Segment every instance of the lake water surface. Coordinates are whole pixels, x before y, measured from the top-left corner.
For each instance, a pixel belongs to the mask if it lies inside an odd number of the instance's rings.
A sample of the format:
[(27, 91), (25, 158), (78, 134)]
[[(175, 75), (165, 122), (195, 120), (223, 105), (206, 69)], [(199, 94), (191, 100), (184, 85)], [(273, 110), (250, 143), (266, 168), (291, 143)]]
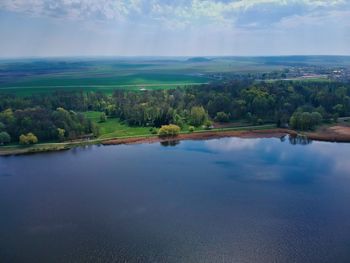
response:
[(314, 142), (307, 145), (291, 145), (288, 140), (226, 138), (217, 140), (201, 141), (184, 141), (175, 146), (165, 147), (159, 144), (125, 145), (118, 146), (78, 148), (65, 152), (0, 158), (0, 262), (163, 262), (229, 262), (236, 263), (255, 262), (260, 263), (285, 262), (350, 263), (350, 145)]

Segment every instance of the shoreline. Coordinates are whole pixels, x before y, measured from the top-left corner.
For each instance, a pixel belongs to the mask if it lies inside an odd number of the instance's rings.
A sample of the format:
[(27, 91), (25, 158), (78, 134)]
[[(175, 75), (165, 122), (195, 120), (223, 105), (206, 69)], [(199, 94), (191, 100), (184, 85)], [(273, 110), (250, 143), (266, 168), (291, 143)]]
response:
[(204, 140), (225, 138), (229, 137), (246, 138), (278, 138), (287, 135), (297, 135), (297, 133), (287, 129), (279, 129), (256, 130), (227, 131), (207, 131), (192, 133), (180, 134), (174, 137), (168, 137), (162, 138), (157, 136), (145, 138), (121, 138), (111, 139), (101, 142), (101, 144), (106, 146), (110, 145), (131, 144), (135, 144), (165, 142), (173, 141), (196, 140)]
[(313, 132), (309, 132), (304, 134), (307, 138), (313, 141), (329, 142), (334, 143), (350, 143), (350, 134), (348, 135), (337, 135), (325, 134)]
[(23, 155), (30, 154), (55, 152), (69, 150), (76, 147), (91, 145), (102, 145), (106, 146), (113, 145), (129, 144), (160, 143), (189, 140), (206, 140), (233, 137), (249, 139), (258, 138), (280, 138), (287, 135), (294, 136), (302, 136), (315, 141), (349, 143), (350, 141), (350, 133), (342, 134), (322, 131), (306, 132), (301, 133), (294, 130), (279, 128), (270, 128), (268, 129), (255, 129), (233, 130), (225, 130), (205, 131), (189, 133), (180, 133), (178, 136), (162, 138), (157, 135), (132, 137), (125, 138), (99, 139), (88, 141), (78, 141), (59, 143), (54, 143), (40, 144), (27, 147), (16, 146), (0, 147), (0, 157)]
[(204, 140), (224, 138), (230, 137), (245, 138), (278, 138), (289, 134), (296, 137), (297, 133), (291, 130), (285, 129), (271, 128), (273, 129), (254, 129), (219, 131), (221, 130), (211, 131), (205, 131), (190, 133), (183, 133), (173, 137), (161, 138), (157, 135), (124, 138), (104, 139), (100, 139), (88, 141), (80, 141), (61, 143), (55, 143), (41, 144), (30, 146), (12, 146), (0, 148), (0, 157), (24, 155), (39, 153), (48, 153), (69, 150), (76, 147), (91, 145), (102, 145), (106, 146), (113, 145), (129, 144), (157, 143), (188, 140)]

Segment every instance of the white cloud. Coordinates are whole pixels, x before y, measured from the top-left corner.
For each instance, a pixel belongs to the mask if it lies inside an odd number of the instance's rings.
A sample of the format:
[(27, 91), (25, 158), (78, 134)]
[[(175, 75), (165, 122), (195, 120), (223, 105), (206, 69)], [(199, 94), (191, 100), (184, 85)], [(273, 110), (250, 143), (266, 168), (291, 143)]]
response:
[(73, 19), (83, 19), (87, 18), (102, 19), (109, 19), (118, 20), (126, 17), (132, 12), (140, 12), (141, 0), (120, 0), (116, 1), (110, 0), (56, 0), (2, 0), (0, 3), (0, 9), (2, 9), (14, 12), (25, 13), (33, 15), (38, 15), (58, 17), (65, 17)]
[(173, 2), (158, 0), (62, 0), (0, 0), (0, 9), (16, 12), (20, 12), (35, 15), (39, 15), (59, 17), (66, 17), (76, 19), (100, 19), (117, 20), (132, 16), (136, 13), (144, 18), (158, 20), (168, 20), (173, 23), (186, 24), (196, 21), (204, 21), (220, 23), (232, 23), (238, 13), (246, 11), (251, 8), (263, 5), (288, 6), (289, 5), (303, 5), (309, 8), (328, 7), (332, 7), (344, 4), (346, 0), (329, 0), (325, 1), (319, 0), (237, 0), (227, 1), (211, 0), (171, 1)]
[(326, 12), (314, 12), (304, 15), (295, 15), (288, 17), (282, 18), (280, 22), (276, 24), (277, 27), (288, 28), (296, 28), (302, 26), (315, 26), (332, 25), (338, 27), (350, 26), (350, 11), (346, 10), (343, 11), (339, 10), (334, 10)]

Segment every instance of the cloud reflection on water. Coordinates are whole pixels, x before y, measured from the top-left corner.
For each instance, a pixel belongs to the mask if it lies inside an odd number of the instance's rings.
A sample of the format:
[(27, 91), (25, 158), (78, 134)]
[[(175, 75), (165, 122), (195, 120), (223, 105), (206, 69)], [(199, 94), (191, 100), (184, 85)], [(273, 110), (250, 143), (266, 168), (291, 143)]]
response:
[(340, 173), (344, 175), (350, 176), (350, 164), (349, 160), (350, 152), (350, 144), (347, 144), (319, 142), (320, 143), (315, 143), (314, 147), (312, 147), (312, 151), (316, 154), (324, 156), (326, 159), (326, 161), (333, 164), (333, 172), (334, 174), (338, 174)]
[[(229, 178), (242, 181), (281, 181), (294, 184), (307, 184), (312, 183), (318, 180), (323, 176), (331, 175), (341, 170), (346, 171), (350, 171), (350, 165), (345, 165), (346, 161), (336, 156), (349, 156), (348, 154), (342, 155), (343, 149), (339, 149), (336, 145), (328, 143), (324, 144), (316, 142), (312, 144), (296, 144), (292, 143), (288, 140), (266, 139), (223, 138), (225, 139), (209, 140), (204, 143), (204, 147), (208, 150), (216, 154), (213, 161), (214, 165), (218, 166), (226, 170)], [(346, 152), (350, 153), (350, 149), (346, 149)]]
[(211, 150), (221, 152), (228, 152), (241, 150), (254, 149), (259, 143), (261, 139), (251, 139), (231, 138), (225, 138), (223, 139), (218, 139), (205, 141), (205, 146)]

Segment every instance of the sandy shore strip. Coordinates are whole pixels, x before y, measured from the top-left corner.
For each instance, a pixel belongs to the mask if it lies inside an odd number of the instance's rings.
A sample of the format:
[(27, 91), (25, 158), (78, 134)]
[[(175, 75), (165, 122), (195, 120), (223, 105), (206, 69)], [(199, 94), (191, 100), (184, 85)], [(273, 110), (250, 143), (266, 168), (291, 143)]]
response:
[(257, 130), (235, 131), (210, 131), (193, 133), (183, 134), (179, 134), (178, 136), (174, 137), (160, 138), (160, 137), (134, 138), (124, 138), (108, 140), (101, 143), (104, 145), (108, 145), (131, 144), (147, 143), (164, 142), (171, 141), (194, 140), (203, 140), (223, 138), (229, 137), (250, 138), (279, 138), (288, 134), (293, 135), (297, 135), (297, 133), (293, 131), (286, 129), (269, 129), (267, 130)]

